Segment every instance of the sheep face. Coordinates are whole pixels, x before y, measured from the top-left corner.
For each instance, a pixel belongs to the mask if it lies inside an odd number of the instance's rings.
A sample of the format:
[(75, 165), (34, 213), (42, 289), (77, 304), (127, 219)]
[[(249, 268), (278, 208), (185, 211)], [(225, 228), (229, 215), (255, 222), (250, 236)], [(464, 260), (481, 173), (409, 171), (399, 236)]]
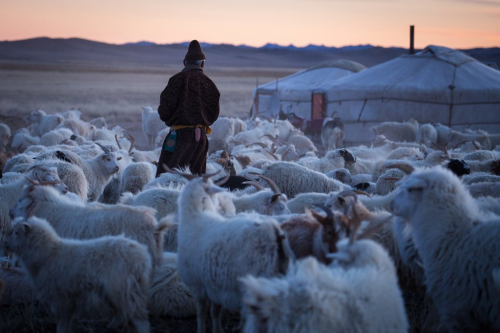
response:
[(102, 165), (106, 171), (110, 174), (114, 174), (119, 171), (120, 168), (117, 161), (121, 159), (121, 157), (117, 157), (115, 153), (114, 152), (110, 152), (101, 155), (100, 158)]
[(36, 203), (34, 199), (30, 194), (30, 188), (26, 187), (21, 194), (17, 203), (14, 207), (10, 209), (9, 214), (12, 219), (21, 218), (26, 219), (29, 213), (35, 209)]
[(26, 219), (35, 213), (37, 208), (40, 203), (46, 200), (50, 200), (50, 196), (59, 194), (61, 193), (59, 189), (51, 186), (54, 190), (44, 190), (47, 186), (35, 184), (36, 185), (32, 184), (25, 187), (19, 198), (17, 203), (9, 212), (11, 219), (20, 218)]
[(180, 211), (184, 211), (187, 213), (214, 212), (218, 212), (218, 203), (216, 203), (213, 197), (214, 194), (225, 191), (224, 189), (214, 185), (212, 179), (196, 178), (189, 182), (185, 187), (179, 199), (179, 205)]
[[(441, 167), (437, 167), (432, 169), (425, 169), (416, 171), (407, 178), (401, 181), (400, 186), (391, 204), (391, 209), (395, 215), (410, 220), (417, 211), (423, 213), (429, 209), (443, 209), (456, 214), (460, 211), (473, 213), (478, 208), (469, 205), (473, 200), (468, 192), (464, 187), (459, 178), (450, 171)], [(461, 209), (468, 205), (467, 210)]]
[(26, 115), (25, 119), (27, 123), (39, 123), (42, 117), (43, 116), (47, 114), (44, 111), (40, 110), (36, 110), (27, 115)]
[(417, 177), (412, 177), (402, 183), (397, 192), (394, 198), (391, 203), (391, 210), (394, 215), (399, 216), (403, 218), (408, 219), (412, 216), (417, 209), (423, 197), (423, 191), (428, 185), (426, 181)]
[(17, 253), (22, 249), (27, 247), (28, 239), (30, 231), (31, 231), (31, 227), (28, 223), (24, 222), (20, 219), (18, 221), (13, 222), (13, 229), (11, 233), (4, 242), (4, 247), (7, 251)]
[(270, 215), (279, 215), (290, 214), (290, 211), (287, 206), (287, 199), (285, 195), (283, 194), (275, 194), (269, 199), (268, 206), (270, 211)]
[(27, 177), (34, 179), (40, 182), (51, 182), (54, 187), (61, 193), (68, 193), (68, 187), (61, 180), (58, 175), (57, 168), (55, 167), (46, 168), (42, 166), (36, 166), (28, 170)]
[(446, 164), (446, 167), (455, 173), (459, 177), (463, 175), (470, 174), (471, 171), (469, 166), (464, 160), (452, 159)]
[(50, 224), (46, 221), (42, 219), (34, 217), (32, 217), (27, 220), (22, 219), (18, 219), (12, 223), (12, 231), (6, 239), (4, 243), (6, 250), (18, 254), (28, 251), (37, 251), (37, 245), (41, 245), (45, 246), (50, 242), (59, 238)]

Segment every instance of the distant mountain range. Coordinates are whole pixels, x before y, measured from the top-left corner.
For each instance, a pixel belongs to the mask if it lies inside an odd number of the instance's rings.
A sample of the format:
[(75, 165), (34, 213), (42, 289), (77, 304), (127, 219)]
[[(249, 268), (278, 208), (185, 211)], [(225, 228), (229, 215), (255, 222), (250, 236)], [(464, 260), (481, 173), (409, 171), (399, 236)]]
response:
[[(9, 68), (37, 65), (53, 65), (93, 67), (103, 69), (120, 67), (129, 70), (154, 70), (168, 66), (180, 67), (187, 49), (188, 42), (173, 44), (157, 44), (149, 41), (121, 44), (110, 44), (77, 38), (59, 39), (42, 37), (30, 39), (0, 42), (0, 67)], [(286, 68), (291, 70), (307, 68), (329, 60), (344, 59), (354, 61), (370, 67), (408, 53), (408, 49), (395, 47), (386, 48), (372, 45), (360, 45), (337, 47), (310, 44), (304, 47), (299, 47), (292, 45), (285, 46), (269, 43), (261, 47), (254, 47), (243, 45), (201, 43), (207, 58), (207, 65), (211, 67), (252, 68)], [(481, 61), (495, 63), (500, 67), (500, 48), (477, 48), (462, 51)]]
[[(233, 46), (240, 48), (254, 49), (281, 50), (308, 51), (343, 51), (364, 50), (369, 49), (375, 47), (369, 44), (361, 45), (356, 45), (340, 47), (332, 47), (321, 45), (310, 44), (306, 46), (302, 47), (297, 47), (292, 44), (285, 46), (273, 43), (268, 43), (260, 47), (253, 47), (245, 44), (235, 45)], [(177, 45), (188, 46), (189, 42), (176, 43), (170, 44), (158, 44), (153, 42), (145, 41), (138, 41), (140, 42), (126, 43), (122, 45), (126, 45), (151, 46), (154, 45), (158, 46)], [(233, 45), (231, 44), (220, 44), (206, 43), (202, 42), (200, 44), (202, 48), (207, 48), (215, 46), (226, 45)]]

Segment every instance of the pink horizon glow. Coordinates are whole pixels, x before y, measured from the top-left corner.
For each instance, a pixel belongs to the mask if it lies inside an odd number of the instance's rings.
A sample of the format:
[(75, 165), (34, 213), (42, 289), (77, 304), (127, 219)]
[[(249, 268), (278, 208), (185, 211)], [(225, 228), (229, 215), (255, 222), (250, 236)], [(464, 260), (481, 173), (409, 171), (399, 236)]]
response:
[(309, 44), (336, 46), (367, 44), (388, 47), (394, 46), (409, 48), (409, 25), (416, 25), (415, 47), (419, 49), (431, 44), (464, 49), (478, 47), (494, 47), (500, 45), (500, 0), (380, 0), (376, 2), (368, 0), (258, 0), (251, 1), (223, 0), (181, 2), (168, 0), (133, 1), (129, 0), (88, 0), (84, 3), (60, 0), (46, 0), (42, 2), (35, 0), (4, 0), (0, 6), (0, 40), (17, 40), (37, 37), (66, 38), (75, 37), (116, 44), (140, 41), (149, 41), (161, 44), (177, 43), (197, 39), (202, 42), (257, 46), (261, 46), (269, 42), (285, 45), (305, 46)]

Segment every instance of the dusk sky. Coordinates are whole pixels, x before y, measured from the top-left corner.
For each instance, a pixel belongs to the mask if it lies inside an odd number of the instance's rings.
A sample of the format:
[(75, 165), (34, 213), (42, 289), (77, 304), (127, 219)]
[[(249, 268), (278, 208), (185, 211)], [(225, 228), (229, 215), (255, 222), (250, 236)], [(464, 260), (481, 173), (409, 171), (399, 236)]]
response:
[(137, 1), (125, 0), (0, 0), (0, 40), (16, 40), (43, 36), (57, 38), (77, 37), (110, 43), (122, 43), (146, 40), (158, 43), (173, 43), (197, 39), (204, 42), (217, 43), (245, 44), (253, 46), (261, 46), (268, 42), (289, 45), (304, 46), (310, 44), (323, 44), (329, 46), (339, 46), (365, 44), (408, 47), (409, 41), (409, 25), (416, 25), (416, 48), (422, 48), (430, 44), (461, 48), (500, 46), (500, 0), (275, 0), (197, 0), (193, 1), (149, 0)]

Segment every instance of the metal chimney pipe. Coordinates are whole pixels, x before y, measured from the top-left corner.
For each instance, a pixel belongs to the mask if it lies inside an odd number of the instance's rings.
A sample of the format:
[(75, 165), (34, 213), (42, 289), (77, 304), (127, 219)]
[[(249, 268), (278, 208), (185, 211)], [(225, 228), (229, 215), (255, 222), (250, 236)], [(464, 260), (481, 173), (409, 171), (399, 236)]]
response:
[(415, 53), (414, 44), (414, 25), (411, 25), (410, 28), (410, 46), (409, 53), (410, 55)]

